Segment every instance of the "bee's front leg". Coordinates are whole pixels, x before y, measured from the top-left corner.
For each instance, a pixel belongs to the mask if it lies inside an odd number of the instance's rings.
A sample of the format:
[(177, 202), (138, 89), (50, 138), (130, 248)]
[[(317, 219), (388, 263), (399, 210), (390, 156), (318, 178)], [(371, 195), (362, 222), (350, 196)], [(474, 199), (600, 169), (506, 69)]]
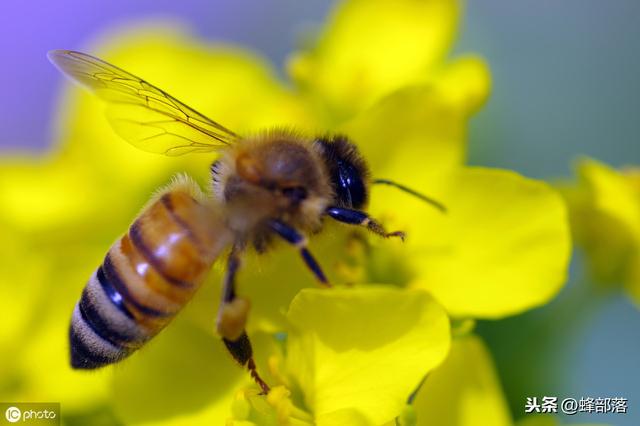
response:
[(325, 211), (329, 216), (338, 221), (343, 223), (362, 226), (366, 227), (370, 231), (385, 238), (392, 237), (399, 237), (403, 242), (406, 234), (402, 231), (387, 232), (381, 224), (364, 212), (352, 209), (337, 207), (330, 207)]
[(331, 286), (321, 268), (307, 247), (307, 239), (295, 229), (287, 224), (279, 220), (274, 219), (268, 222), (271, 229), (273, 231), (283, 239), (289, 243), (297, 247), (306, 265), (312, 272), (319, 281), (321, 285), (329, 287)]
[(247, 319), (250, 306), (248, 299), (238, 297), (235, 292), (235, 277), (240, 265), (240, 250), (237, 245), (234, 245), (228, 259), (227, 270), (224, 278), (222, 300), (219, 308), (217, 320), (217, 331), (221, 335), (225, 345), (235, 360), (243, 366), (247, 367), (252, 377), (261, 388), (264, 395), (270, 391), (269, 387), (259, 375), (253, 357), (253, 352), (251, 343), (245, 329)]

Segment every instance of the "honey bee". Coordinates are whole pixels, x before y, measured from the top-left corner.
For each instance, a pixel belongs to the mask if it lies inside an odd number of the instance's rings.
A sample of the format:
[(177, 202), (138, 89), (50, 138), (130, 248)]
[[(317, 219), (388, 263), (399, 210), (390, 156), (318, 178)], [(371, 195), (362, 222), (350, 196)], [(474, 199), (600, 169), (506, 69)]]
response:
[(307, 235), (319, 232), (325, 216), (347, 224), (361, 226), (383, 237), (405, 237), (402, 231), (387, 232), (381, 224), (362, 210), (367, 204), (370, 184), (390, 184), (444, 210), (440, 203), (395, 182), (383, 179), (372, 180), (366, 163), (353, 143), (346, 136), (336, 135), (307, 138), (289, 130), (270, 130), (245, 138), (206, 117), (150, 83), (93, 56), (75, 51), (56, 50), (48, 53), (49, 58), (63, 73), (107, 102), (107, 116), (117, 134), (133, 145), (145, 151), (173, 156), (196, 152), (217, 152), (218, 156), (211, 166), (211, 196), (205, 195), (194, 181), (185, 175), (176, 178), (153, 198), (124, 235), (112, 245), (102, 263), (88, 281), (73, 311), (69, 333), (71, 366), (78, 369), (94, 369), (123, 360), (161, 331), (190, 299), (202, 283), (214, 262), (228, 249), (227, 264), (216, 324), (218, 333), (234, 359), (248, 371), (265, 394), (270, 389), (257, 372), (250, 341), (245, 330), (250, 301), (236, 294), (235, 281), (244, 251), (252, 248), (263, 253), (277, 237), (297, 248), (306, 265), (321, 285), (329, 286), (328, 280), (307, 246)]

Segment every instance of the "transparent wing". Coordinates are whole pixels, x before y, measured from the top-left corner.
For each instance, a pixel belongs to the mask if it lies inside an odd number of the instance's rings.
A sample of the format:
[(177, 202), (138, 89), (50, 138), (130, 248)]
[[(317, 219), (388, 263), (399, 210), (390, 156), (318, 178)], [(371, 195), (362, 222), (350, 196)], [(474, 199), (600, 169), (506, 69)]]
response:
[(157, 87), (119, 68), (93, 56), (79, 52), (66, 50), (55, 50), (48, 53), (48, 57), (55, 66), (74, 81), (89, 89), (108, 103), (107, 116), (117, 134), (133, 145), (145, 151), (173, 156), (194, 152), (211, 152), (222, 146), (235, 143), (239, 137), (233, 132), (196, 111)]

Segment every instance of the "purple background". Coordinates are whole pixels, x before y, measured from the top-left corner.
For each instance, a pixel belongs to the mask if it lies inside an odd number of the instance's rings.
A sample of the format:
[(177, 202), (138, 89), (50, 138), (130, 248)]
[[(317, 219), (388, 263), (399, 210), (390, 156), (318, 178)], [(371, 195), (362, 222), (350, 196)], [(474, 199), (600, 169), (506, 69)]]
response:
[(51, 118), (57, 95), (64, 81), (46, 58), (46, 51), (57, 48), (81, 49), (89, 40), (115, 25), (130, 23), (140, 19), (167, 18), (181, 20), (193, 28), (195, 33), (206, 38), (229, 41), (248, 46), (273, 59), (279, 65), (293, 48), (297, 32), (302, 31), (310, 21), (320, 24), (331, 3), (322, 1), (270, 0), (213, 1), (209, 0), (186, 1), (176, 0), (125, 0), (95, 1), (65, 0), (32, 2), (26, 1), (2, 0), (0, 7), (0, 49), (3, 53), (0, 75), (3, 91), (0, 103), (0, 148), (37, 149), (45, 147), (50, 141)]

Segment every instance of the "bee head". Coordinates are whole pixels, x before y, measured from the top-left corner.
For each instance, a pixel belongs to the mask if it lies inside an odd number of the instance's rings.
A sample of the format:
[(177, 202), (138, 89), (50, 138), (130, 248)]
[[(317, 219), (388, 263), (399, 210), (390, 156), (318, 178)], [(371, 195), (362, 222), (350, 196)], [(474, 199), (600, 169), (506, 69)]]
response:
[(333, 201), (336, 206), (349, 208), (360, 209), (366, 205), (368, 200), (368, 189), (369, 173), (367, 165), (354, 144), (349, 141), (345, 136), (337, 135), (330, 137), (320, 138), (315, 141), (315, 146), (319, 149), (331, 181), (335, 197)]

